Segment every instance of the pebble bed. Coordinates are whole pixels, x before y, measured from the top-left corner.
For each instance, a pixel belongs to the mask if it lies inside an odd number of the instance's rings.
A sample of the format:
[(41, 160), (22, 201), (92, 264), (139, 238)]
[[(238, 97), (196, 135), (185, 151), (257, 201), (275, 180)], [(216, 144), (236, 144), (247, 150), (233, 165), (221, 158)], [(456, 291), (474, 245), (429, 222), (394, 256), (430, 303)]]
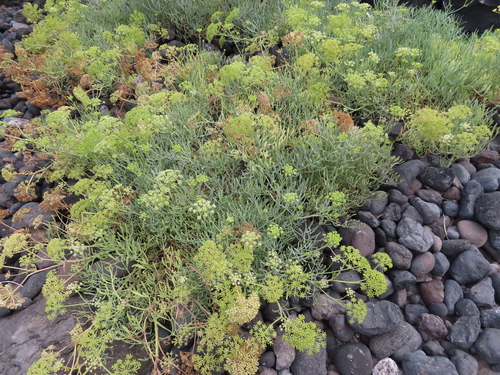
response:
[[(360, 293), (368, 308), (367, 318), (360, 324), (348, 324), (343, 306), (331, 300), (344, 292), (346, 286), (356, 289), (360, 277), (356, 271), (343, 272), (339, 278), (348, 284), (333, 283), (325, 295), (319, 295), (313, 300), (295, 298), (281, 303), (291, 311), (291, 316), (303, 314), (307, 321), (313, 321), (326, 332), (326, 344), (319, 353), (310, 355), (292, 348), (278, 335), (273, 344), (261, 357), (258, 374), (269, 375), (402, 375), (500, 375), (500, 220), (500, 160), (498, 144), (492, 143), (489, 149), (470, 159), (460, 161), (446, 168), (440, 166), (440, 158), (432, 156), (420, 159), (404, 145), (395, 143), (394, 152), (403, 162), (394, 169), (402, 178), (397, 185), (382, 187), (375, 199), (367, 202), (358, 211), (356, 217), (360, 224), (349, 228), (334, 228), (330, 226), (313, 226), (319, 240), (326, 231), (338, 230), (344, 239), (342, 244), (357, 247), (365, 257), (377, 252), (386, 252), (395, 264), (386, 276), (389, 287), (383, 296), (368, 299)], [(4, 148), (5, 140), (0, 138), (0, 168), (11, 167), (22, 174), (13, 181), (0, 180), (0, 212), (4, 212), (0, 225), (0, 237), (7, 237), (16, 229), (26, 228), (34, 235), (43, 239), (45, 228), (33, 225), (41, 218), (44, 224), (57, 220), (56, 212), (43, 210), (41, 206), (43, 194), (51, 188), (51, 184), (37, 176), (37, 172), (51, 162), (30, 151), (13, 153)], [(29, 314), (43, 314), (33, 301), (42, 298), (39, 294), (45, 278), (45, 271), (28, 278), (20, 291), (26, 302), (16, 311), (0, 307), (0, 367), (5, 375), (24, 375), (28, 367), (37, 359), (46, 342), (25, 340), (21, 342), (12, 327), (29, 319)], [(29, 120), (40, 115), (41, 110), (15, 94), (20, 91), (19, 85), (0, 75), (0, 111), (14, 109), (20, 113), (20, 117), (4, 119), (11, 125), (21, 127)], [(31, 30), (19, 7), (0, 7), (0, 44), (13, 52), (13, 45)], [(276, 304), (266, 304), (247, 328), (258, 321), (271, 322), (277, 317)], [(19, 201), (18, 185), (27, 180), (37, 181), (35, 192), (31, 200)], [(0, 282), (5, 281), (8, 266), (16, 266), (16, 259), (12, 259), (0, 273)], [(68, 327), (67, 320), (61, 320), (60, 333), (67, 335)], [(142, 366), (141, 374), (151, 374), (151, 366)], [(14, 214), (21, 209), (27, 213), (17, 220)], [(22, 281), (22, 276), (11, 275), (16, 283)], [(217, 46), (206, 44), (207, 48), (217, 51)], [(40, 262), (37, 266), (42, 269), (48, 265)], [(50, 333), (38, 327), (46, 336)], [(1, 335), (9, 330), (11, 336)], [(56, 324), (51, 332), (59, 330)]]

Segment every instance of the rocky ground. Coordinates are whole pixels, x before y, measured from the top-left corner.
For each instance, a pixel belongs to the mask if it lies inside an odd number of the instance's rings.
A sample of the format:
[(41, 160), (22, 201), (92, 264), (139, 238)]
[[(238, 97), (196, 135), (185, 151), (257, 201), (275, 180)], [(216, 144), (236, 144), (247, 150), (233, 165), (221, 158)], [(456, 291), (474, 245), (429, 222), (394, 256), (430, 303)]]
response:
[[(320, 295), (314, 300), (293, 299), (282, 303), (291, 309), (291, 315), (303, 314), (308, 321), (313, 321), (326, 332), (326, 347), (317, 354), (307, 355), (288, 346), (279, 335), (260, 360), (259, 374), (272, 375), (307, 374), (330, 375), (422, 375), (491, 375), (500, 374), (500, 144), (497, 139), (481, 154), (469, 160), (462, 160), (447, 168), (441, 167), (439, 157), (418, 158), (411, 150), (400, 144), (395, 144), (394, 153), (404, 161), (395, 168), (402, 178), (399, 184), (382, 188), (376, 199), (368, 202), (356, 213), (361, 225), (353, 228), (337, 228), (344, 239), (344, 244), (356, 247), (366, 256), (379, 252), (387, 252), (395, 265), (387, 274), (389, 290), (380, 298), (366, 299), (368, 316), (361, 324), (348, 324), (343, 306), (334, 303), (330, 297), (338, 297), (347, 284), (333, 283), (327, 295)], [(75, 326), (76, 319), (69, 313), (48, 321), (44, 309), (44, 299), (40, 292), (46, 272), (40, 272), (26, 280), (21, 292), (26, 302), (15, 311), (0, 307), (0, 373), (4, 375), (23, 375), (39, 357), (42, 349), (54, 344), (67, 358), (72, 354), (68, 332)], [(45, 224), (59, 220), (55, 212), (45, 209), (41, 198), (52, 186), (36, 173), (51, 161), (30, 150), (16, 153), (10, 152), (4, 140), (0, 139), (0, 168), (10, 168), (23, 174), (13, 181), (0, 180), (0, 209), (3, 215), (0, 225), (0, 237), (9, 236), (14, 230), (24, 228), (40, 238), (44, 236), (43, 226), (34, 226), (40, 217)], [(4, 120), (9, 124), (22, 127), (31, 119), (40, 115), (40, 109), (18, 96), (20, 86), (0, 75), (0, 112), (12, 108), (21, 114), (17, 117)], [(18, 3), (10, 1), (9, 7), (0, 7), (0, 44), (13, 52), (13, 46), (32, 28), (26, 22)], [(142, 350), (117, 342), (113, 346), (113, 356), (120, 359), (130, 352), (137, 358), (147, 358)], [(276, 305), (263, 305), (255, 320), (272, 321), (276, 318)], [(19, 185), (27, 179), (37, 181), (35, 190), (30, 198), (20, 196)], [(359, 276), (356, 272), (347, 271), (339, 277), (355, 290)], [(335, 228), (315, 226), (319, 242), (323, 234)], [(150, 374), (152, 365), (144, 361), (140, 374)], [(0, 282), (7, 282), (4, 268), (0, 273)], [(21, 282), (23, 277), (14, 275), (14, 282)], [(26, 214), (15, 217), (19, 209)], [(39, 263), (40, 270), (48, 265)]]

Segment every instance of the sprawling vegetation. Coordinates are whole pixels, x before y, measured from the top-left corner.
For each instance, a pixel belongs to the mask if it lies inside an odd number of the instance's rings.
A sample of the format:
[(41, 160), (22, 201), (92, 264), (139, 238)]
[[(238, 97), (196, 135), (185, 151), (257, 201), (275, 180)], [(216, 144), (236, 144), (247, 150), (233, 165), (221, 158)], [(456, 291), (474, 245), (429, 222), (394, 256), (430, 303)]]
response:
[[(139, 364), (131, 359), (115, 361), (105, 349), (116, 339), (146, 345), (157, 374), (166, 373), (174, 366), (205, 375), (222, 368), (233, 374), (255, 374), (261, 350), (272, 342), (276, 326), (282, 324), (285, 340), (298, 349), (315, 353), (323, 343), (323, 333), (300, 316), (295, 320), (288, 319), (285, 301), (291, 297), (309, 298), (329, 288), (339, 273), (352, 268), (361, 274), (360, 293), (374, 297), (387, 290), (383, 273), (391, 264), (385, 253), (363, 258), (355, 248), (341, 245), (341, 238), (335, 230), (318, 239), (313, 224), (344, 225), (355, 208), (372, 195), (381, 184), (395, 181), (388, 130), (398, 121), (405, 121), (400, 140), (421, 154), (438, 153), (448, 163), (481, 150), (495, 132), (490, 127), (491, 110), (500, 98), (500, 76), (487, 74), (500, 66), (500, 34), (463, 35), (450, 14), (429, 9), (408, 9), (383, 0), (374, 8), (355, 2), (296, 0), (245, 1), (241, 0), (113, 0), (48, 0), (43, 9), (27, 5), (24, 13), (38, 25), (16, 50), (15, 61), (4, 52), (2, 66), (7, 74), (22, 85), (23, 95), (36, 105), (56, 108), (22, 129), (6, 128), (14, 150), (23, 150), (27, 143), (54, 160), (43, 176), (58, 185), (44, 197), (46, 207), (69, 209), (69, 218), (52, 230), (46, 244), (37, 243), (22, 231), (5, 240), (1, 257), (21, 256), (21, 272), (32, 273), (42, 250), (58, 265), (70, 263), (79, 280), (69, 284), (52, 271), (43, 290), (51, 317), (65, 309), (64, 298), (76, 291), (93, 310), (71, 334), (77, 353), (73, 362), (64, 364), (50, 347), (29, 374), (106, 372), (112, 374), (134, 374)], [(351, 320), (362, 320), (367, 309), (350, 288), (338, 302), (344, 304)], [(271, 325), (253, 322), (262, 303), (276, 303), (281, 317)], [(11, 307), (20, 302), (16, 288), (9, 284), (1, 288), (2, 304)], [(101, 98), (109, 98), (118, 109), (113, 117), (101, 109)], [(181, 48), (166, 44), (172, 31), (186, 43)], [(169, 343), (186, 350), (180, 358), (163, 350)], [(70, 193), (83, 198), (68, 208), (63, 201)], [(204, 46), (207, 41), (221, 46), (227, 53), (212, 52)], [(5, 170), (5, 179), (15, 179), (17, 173)], [(188, 351), (194, 342), (197, 354)]]

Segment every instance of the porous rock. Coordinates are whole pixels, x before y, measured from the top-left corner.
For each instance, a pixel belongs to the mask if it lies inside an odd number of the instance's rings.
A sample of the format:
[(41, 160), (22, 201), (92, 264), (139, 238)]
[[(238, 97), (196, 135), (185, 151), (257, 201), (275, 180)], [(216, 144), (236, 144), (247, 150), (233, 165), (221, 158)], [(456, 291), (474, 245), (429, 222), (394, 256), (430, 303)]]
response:
[[(337, 367), (341, 375), (370, 375), (372, 370), (372, 359), (370, 351), (366, 346), (361, 343), (353, 343), (344, 345), (338, 349), (334, 357), (336, 367)], [(301, 371), (296, 374), (306, 374)]]
[(433, 167), (426, 167), (419, 175), (418, 177), (423, 184), (435, 190), (442, 192), (446, 191), (452, 184), (455, 177), (453, 170), (449, 168)]
[(464, 219), (471, 219), (475, 217), (475, 206), (476, 202), (480, 196), (485, 192), (482, 186), (478, 181), (474, 180), (470, 180), (464, 187), (461, 194), (460, 207), (458, 216)]
[(490, 270), (490, 264), (485, 258), (473, 250), (468, 250), (459, 254), (451, 266), (449, 272), (453, 278), (461, 285), (468, 284), (476, 282), (480, 280), (488, 274)]
[(379, 358), (389, 357), (397, 353), (397, 357), (396, 360), (400, 360), (405, 353), (414, 351), (418, 349), (422, 343), (422, 337), (412, 325), (404, 321), (403, 321), (392, 331), (385, 334), (374, 336), (370, 339), (369, 345), (370, 349), (375, 356)]
[(389, 358), (383, 358), (373, 367), (372, 371), (372, 375), (402, 375), (402, 374), (397, 364), (393, 359)]
[(486, 328), (480, 333), (478, 338), (474, 346), (475, 351), (490, 365), (500, 364), (500, 329), (492, 328)]
[(468, 375), (477, 374), (479, 366), (477, 360), (471, 355), (467, 353), (462, 350), (455, 348), (451, 348), (448, 352), (450, 360), (453, 362), (459, 375)]
[(480, 320), (478, 316), (460, 316), (455, 322), (451, 328), (448, 338), (451, 342), (457, 346), (462, 349), (468, 349), (473, 346), (477, 339), (480, 332), (481, 328)]
[(485, 328), (493, 328), (500, 329), (500, 306), (496, 306), (496, 307), (489, 309), (485, 309), (480, 311), (480, 315), (481, 325)]
[(444, 338), (448, 334), (448, 330), (442, 318), (439, 317), (433, 314), (429, 314), (423, 313), (417, 327), (418, 331), (421, 335), (423, 340), (425, 341)]
[(308, 374), (327, 375), (326, 361), (327, 357), (326, 346), (326, 342), (321, 348), (319, 352), (310, 354), (307, 352), (297, 350), (294, 360), (290, 367), (291, 372), (294, 374)]
[(395, 269), (406, 270), (410, 268), (413, 256), (410, 250), (404, 246), (395, 242), (388, 242), (385, 247), (385, 251), (390, 257), (393, 263), (393, 266)]
[(483, 308), (492, 308), (495, 304), (495, 292), (493, 288), (491, 278), (487, 277), (477, 283), (469, 289), (465, 296), (474, 302), (478, 307)]
[(393, 331), (401, 321), (402, 314), (398, 306), (391, 302), (384, 300), (380, 301), (370, 301), (366, 303), (367, 311), (367, 315), (363, 321), (351, 324), (351, 325), (355, 331), (360, 333), (369, 337), (382, 334)]
[(275, 356), (275, 366), (276, 370), (280, 371), (289, 368), (294, 361), (296, 354), (296, 350), (283, 340), (283, 335), (278, 335), (275, 339), (273, 345), (273, 349)]
[(496, 230), (500, 230), (500, 191), (493, 192), (484, 194), (477, 199), (475, 205), (475, 211), (477, 219), (482, 225), (490, 229)]
[(398, 224), (397, 229), (397, 233), (399, 237), (399, 242), (408, 248), (408, 249), (423, 253), (430, 249), (434, 241), (433, 242), (432, 234), (424, 229), (421, 225), (414, 220), (406, 217), (401, 220)]
[(342, 237), (342, 244), (348, 246), (352, 246), (359, 250), (362, 256), (368, 256), (374, 253), (375, 247), (375, 233), (371, 227), (364, 223), (360, 223), (360, 225), (356, 225), (352, 227), (341, 227), (337, 230)]
[(429, 375), (459, 375), (454, 364), (449, 359), (445, 357), (436, 356), (428, 357), (421, 349), (412, 353), (405, 354), (403, 358), (402, 365), (405, 375), (420, 375), (424, 374)]

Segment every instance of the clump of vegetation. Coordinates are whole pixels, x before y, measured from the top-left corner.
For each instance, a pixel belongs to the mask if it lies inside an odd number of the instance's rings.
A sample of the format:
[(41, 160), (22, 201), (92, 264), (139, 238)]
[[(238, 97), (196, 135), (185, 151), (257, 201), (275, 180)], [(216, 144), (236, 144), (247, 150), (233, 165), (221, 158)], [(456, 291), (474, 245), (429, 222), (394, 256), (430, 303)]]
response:
[[(498, 101), (500, 78), (482, 74), (499, 63), (500, 33), (486, 33), (482, 37), (462, 35), (447, 14), (425, 9), (409, 9), (384, 1), (374, 7), (356, 2), (314, 1), (306, 0), (250, 2), (241, 0), (222, 1), (152, 1), (48, 0), (43, 10), (29, 5), (27, 15), (39, 24), (16, 50), (17, 60), (4, 59), (2, 65), (8, 75), (19, 82), (32, 104), (59, 107), (23, 129), (6, 129), (15, 150), (21, 150), (29, 143), (55, 160), (44, 176), (58, 184), (42, 205), (69, 210), (70, 220), (53, 230), (47, 244), (36, 244), (27, 233), (18, 233), (3, 241), (2, 257), (20, 256), (23, 272), (33, 275), (35, 261), (48, 254), (54, 269), (64, 264), (80, 275), (77, 283), (50, 272), (43, 290), (51, 317), (65, 310), (64, 298), (78, 292), (94, 312), (71, 333), (77, 355), (72, 363), (62, 364), (57, 352), (49, 347), (29, 374), (63, 371), (82, 374), (92, 370), (118, 374), (134, 374), (139, 363), (131, 358), (119, 362), (110, 358), (106, 348), (115, 339), (146, 346), (158, 373), (166, 373), (179, 363), (161, 348), (166, 341), (180, 348), (196, 342), (197, 354), (183, 355), (183, 366), (203, 374), (224, 369), (233, 374), (254, 374), (262, 351), (273, 342), (276, 326), (281, 325), (289, 345), (312, 354), (324, 346), (324, 334), (301, 316), (290, 320), (283, 302), (292, 297), (312, 297), (328, 289), (340, 272), (353, 269), (360, 273), (360, 291), (371, 298), (386, 292), (384, 273), (392, 264), (384, 253), (365, 259), (353, 247), (339, 247), (342, 238), (333, 230), (319, 243), (310, 224), (344, 225), (353, 211), (382, 184), (396, 182), (391, 169), (399, 161), (390, 156), (392, 145), (386, 133), (396, 119), (406, 122), (400, 139), (421, 154), (436, 152), (450, 159), (474, 154), (495, 134), (488, 126), (490, 113), (485, 107)], [(361, 321), (366, 314), (366, 305), (349, 289), (341, 296), (350, 322)], [(251, 324), (264, 301), (277, 304), (281, 316), (271, 325)], [(119, 107), (127, 101), (138, 105), (113, 117), (99, 112), (100, 95), (107, 95)], [(198, 43), (179, 48), (163, 45), (171, 25), (184, 37), (196, 36)], [(13, 308), (20, 304), (19, 286), (1, 284), (0, 302)], [(230, 45), (240, 52), (228, 61), (225, 56), (202, 49), (202, 41)], [(61, 202), (67, 193), (83, 197), (69, 208)], [(31, 199), (30, 183), (19, 186), (19, 199)], [(2, 169), (4, 179), (18, 178), (14, 170)], [(339, 268), (333, 271), (324, 259), (331, 256)]]
[(429, 153), (439, 154), (449, 159), (450, 164), (454, 159), (461, 157), (465, 157), (479, 153), (490, 140), (494, 133), (491, 128), (486, 126), (492, 122), (485, 120), (485, 109), (477, 103), (471, 107), (463, 105), (454, 106), (450, 108), (445, 112), (440, 112), (434, 109), (426, 108), (418, 110), (410, 120), (406, 123), (407, 128), (401, 139), (421, 155)]

